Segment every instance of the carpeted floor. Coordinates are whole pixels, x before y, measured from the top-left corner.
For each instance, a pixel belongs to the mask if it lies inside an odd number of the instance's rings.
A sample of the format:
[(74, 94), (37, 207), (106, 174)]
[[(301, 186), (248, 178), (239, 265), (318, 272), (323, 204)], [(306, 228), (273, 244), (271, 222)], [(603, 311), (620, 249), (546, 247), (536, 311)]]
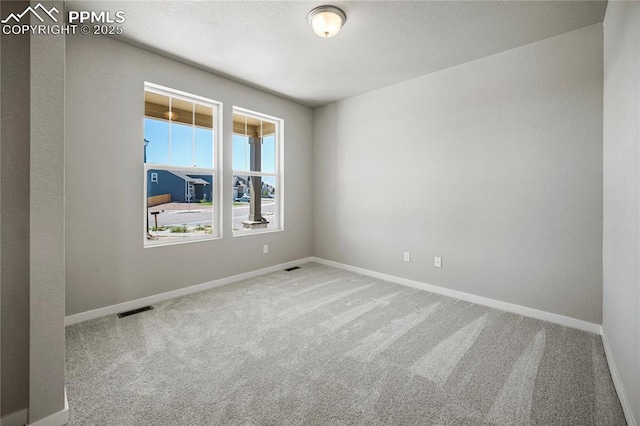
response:
[(278, 272), (155, 305), (153, 310), (120, 319), (111, 316), (67, 327), (67, 389), (71, 413), (71, 425), (406, 425), (625, 425), (625, 421), (609, 373), (600, 336), (453, 299), (312, 263), (292, 272)]

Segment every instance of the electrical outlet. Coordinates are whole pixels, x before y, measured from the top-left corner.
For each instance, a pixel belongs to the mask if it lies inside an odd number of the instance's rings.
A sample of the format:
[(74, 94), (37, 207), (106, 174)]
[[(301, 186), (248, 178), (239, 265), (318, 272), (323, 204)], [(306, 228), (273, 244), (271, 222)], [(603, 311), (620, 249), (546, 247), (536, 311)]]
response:
[(441, 268), (442, 266), (442, 258), (440, 257), (434, 257), (434, 267)]
[(267, 254), (269, 251), (269, 246), (265, 244), (264, 246), (263, 244), (263, 254)]
[(403, 256), (404, 262), (409, 262), (411, 261), (411, 257), (410, 252), (404, 252)]

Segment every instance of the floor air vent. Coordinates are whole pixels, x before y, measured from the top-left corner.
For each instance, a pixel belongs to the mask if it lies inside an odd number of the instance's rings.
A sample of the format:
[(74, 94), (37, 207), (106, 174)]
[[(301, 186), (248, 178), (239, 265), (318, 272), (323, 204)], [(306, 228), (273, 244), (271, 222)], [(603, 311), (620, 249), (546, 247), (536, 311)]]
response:
[(284, 269), (284, 271), (288, 271), (287, 272), (295, 270), (300, 269), (300, 266), (295, 266), (290, 268)]
[(117, 314), (118, 318), (121, 318), (140, 313), (146, 311), (151, 310), (154, 308), (151, 306), (146, 306), (140, 308), (120, 313)]

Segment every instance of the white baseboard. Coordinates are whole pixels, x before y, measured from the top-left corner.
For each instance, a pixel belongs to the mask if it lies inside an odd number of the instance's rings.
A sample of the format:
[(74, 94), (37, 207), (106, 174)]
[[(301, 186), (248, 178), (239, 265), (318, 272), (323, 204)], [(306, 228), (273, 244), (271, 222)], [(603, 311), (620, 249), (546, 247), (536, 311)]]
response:
[(66, 390), (66, 387), (64, 390), (64, 408), (60, 411), (48, 416), (33, 423), (28, 423), (28, 409), (21, 410), (1, 418), (0, 421), (0, 426), (63, 426), (69, 422), (69, 408)]
[(28, 409), (24, 409), (7, 415), (0, 419), (0, 426), (22, 426), (26, 425), (28, 417)]
[(420, 289), (474, 303), (573, 328), (597, 334), (601, 334), (601, 325), (565, 316), (510, 303), (445, 288), (417, 281), (378, 272), (316, 257), (308, 257), (241, 274), (142, 298), (64, 317), (66, 326), (125, 311), (221, 286), (313, 261), (322, 264), (411, 287)]
[(101, 308), (68, 316), (65, 317), (65, 326), (71, 325), (108, 315), (112, 315), (117, 313), (134, 309), (147, 305), (210, 289), (243, 280), (295, 266), (312, 261), (312, 258), (304, 258), (269, 267), (216, 280), (171, 291)]
[(602, 339), (606, 357), (613, 383), (619, 398), (628, 426), (637, 426), (637, 424), (629, 400), (622, 383), (618, 372), (604, 326), (602, 326)]
[(492, 299), (463, 292), (449, 289), (421, 282), (382, 273), (321, 258), (313, 257), (312, 261), (322, 264), (403, 285), (424, 290), (438, 294), (514, 313), (524, 316), (542, 320), (561, 325), (597, 334), (601, 333), (601, 325), (532, 308)]

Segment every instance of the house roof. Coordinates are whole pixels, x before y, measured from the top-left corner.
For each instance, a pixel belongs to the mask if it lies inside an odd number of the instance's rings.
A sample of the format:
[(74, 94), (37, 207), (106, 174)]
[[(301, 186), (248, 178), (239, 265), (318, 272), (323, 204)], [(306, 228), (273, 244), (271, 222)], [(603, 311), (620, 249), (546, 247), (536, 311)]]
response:
[(200, 178), (195, 178), (191, 177), (180, 171), (171, 170), (167, 170), (171, 173), (179, 177), (187, 182), (197, 184), (202, 184), (207, 185), (210, 183), (205, 180)]

